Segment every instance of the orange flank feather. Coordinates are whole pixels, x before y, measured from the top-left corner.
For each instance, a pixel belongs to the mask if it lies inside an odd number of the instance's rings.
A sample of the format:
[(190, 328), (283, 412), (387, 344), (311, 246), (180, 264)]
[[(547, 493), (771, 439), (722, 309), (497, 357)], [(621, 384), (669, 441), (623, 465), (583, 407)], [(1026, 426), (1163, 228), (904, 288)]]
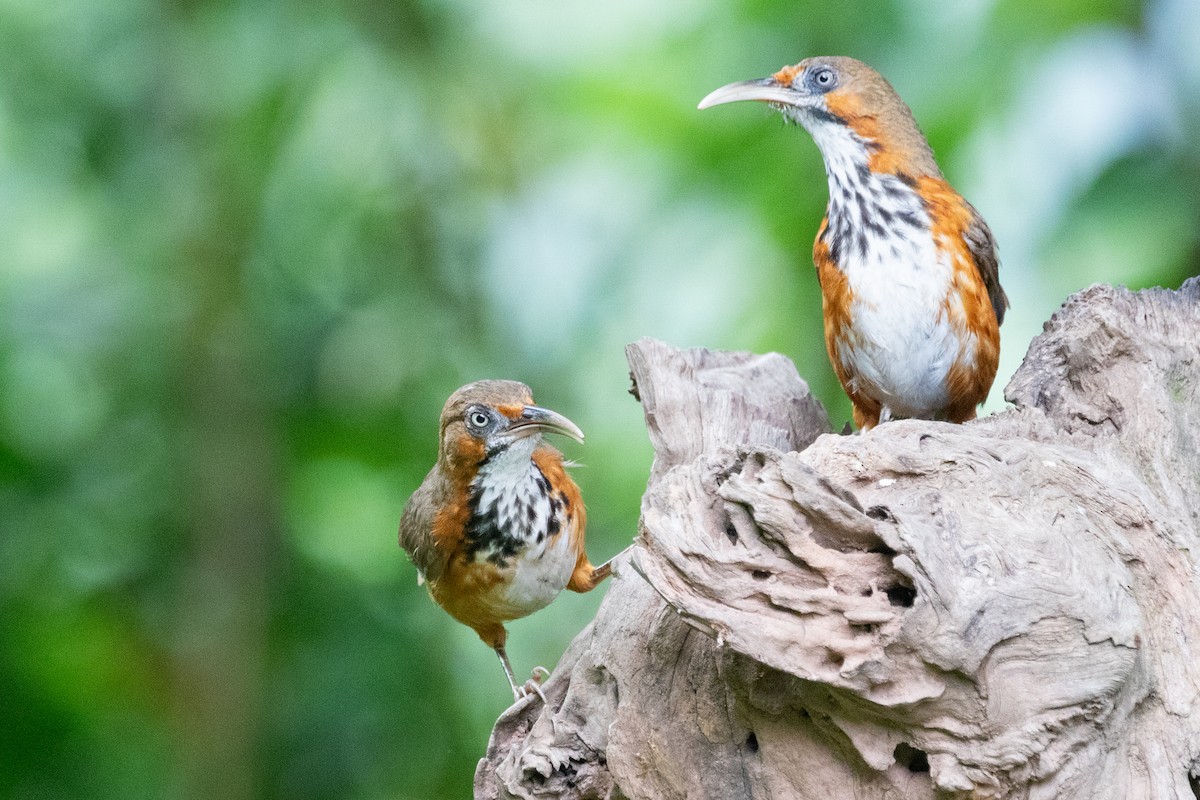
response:
[(569, 535), (576, 558), (576, 564), (566, 588), (572, 591), (583, 593), (590, 591), (610, 573), (607, 565), (599, 570), (593, 566), (587, 556), (585, 547), (586, 511), (579, 488), (567, 473), (561, 455), (551, 448), (542, 448), (534, 453), (533, 460), (552, 485), (558, 487), (562, 495), (565, 509), (566, 524), (563, 530)]
[(464, 433), (456, 438), (454, 445), (455, 457), (448, 459), (444, 473), (449, 489), (449, 499), (436, 509), (430, 530), (437, 552), (444, 554), (454, 554), (460, 549), (470, 515), (469, 502), (469, 486), (475, 475), (477, 464), (484, 458), (485, 450), (483, 443)]
[(881, 409), (880, 404), (869, 396), (858, 390), (856, 377), (852, 375), (847, 366), (851, 360), (843, 350), (855, 347), (851, 313), (853, 293), (846, 276), (833, 260), (824, 238), (829, 223), (827, 218), (822, 221), (814, 246), (813, 257), (821, 290), (824, 322), (824, 336), (828, 355), (836, 376), (852, 402), (855, 424), (860, 427), (877, 424)]
[(966, 244), (968, 229), (975, 216), (974, 210), (944, 179), (927, 177), (918, 181), (916, 191), (928, 205), (932, 222), (931, 233), (939, 250), (951, 254), (953, 275), (943, 306), (943, 312), (965, 343), (973, 342), (975, 349), (962, 348), (947, 375), (948, 394), (953, 400), (943, 414), (950, 422), (963, 422), (976, 418), (976, 406), (986, 399), (998, 367), (999, 355), (999, 324), (982, 274)]
[(434, 515), (431, 530), (432, 538), (438, 551), (452, 556), (459, 553), (464, 540), (465, 532), (470, 516), (468, 497), (468, 482), (455, 485), (450, 499), (439, 508)]

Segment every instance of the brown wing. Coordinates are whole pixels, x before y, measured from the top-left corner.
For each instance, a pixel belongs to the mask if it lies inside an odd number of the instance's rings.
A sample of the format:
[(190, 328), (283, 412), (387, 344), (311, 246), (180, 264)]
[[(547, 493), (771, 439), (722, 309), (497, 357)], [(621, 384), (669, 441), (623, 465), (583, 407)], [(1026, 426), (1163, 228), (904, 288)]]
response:
[(964, 236), (965, 242), (980, 273), (996, 316), (997, 324), (1002, 323), (1009, 301), (999, 281), (999, 263), (996, 243), (988, 225), (977, 211), (967, 202), (971, 215), (971, 219)]
[(435, 514), (444, 493), (440, 484), (444, 483), (444, 479), (435, 467), (426, 477), (421, 486), (413, 493), (403, 511), (399, 531), (399, 544), (406, 552), (420, 573), (422, 580), (435, 581), (440, 577), (446, 562), (445, 556), (435, 547), (434, 528)]

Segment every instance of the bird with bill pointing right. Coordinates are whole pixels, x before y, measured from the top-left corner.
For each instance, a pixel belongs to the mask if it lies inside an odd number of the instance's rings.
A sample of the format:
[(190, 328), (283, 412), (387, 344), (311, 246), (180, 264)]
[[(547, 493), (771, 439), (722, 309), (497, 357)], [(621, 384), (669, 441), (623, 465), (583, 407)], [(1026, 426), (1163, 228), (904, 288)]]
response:
[(862, 431), (893, 418), (941, 419), (956, 423), (974, 419), (994, 380), (999, 358), (999, 327), (1009, 302), (999, 282), (995, 239), (983, 218), (944, 178), (910, 110), (887, 81), (869, 66), (849, 57), (815, 57), (784, 68), (769, 77), (726, 85), (705, 96), (698, 108), (745, 100), (766, 102), (809, 132), (822, 154), (828, 179), (829, 203), (814, 244), (814, 260), (822, 293), (826, 346), (836, 375), (852, 401), (854, 421)]

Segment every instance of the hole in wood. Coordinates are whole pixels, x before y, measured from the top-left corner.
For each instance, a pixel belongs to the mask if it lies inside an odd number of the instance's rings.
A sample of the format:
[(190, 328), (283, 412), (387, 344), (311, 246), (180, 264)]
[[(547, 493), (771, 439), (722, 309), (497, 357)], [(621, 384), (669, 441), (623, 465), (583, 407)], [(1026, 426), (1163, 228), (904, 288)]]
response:
[(927, 754), (923, 751), (901, 741), (896, 747), (893, 754), (897, 764), (902, 766), (914, 773), (929, 773), (929, 764)]
[(916, 590), (912, 588), (897, 584), (889, 587), (885, 591), (891, 605), (901, 607), (912, 607), (916, 597)]
[(755, 732), (750, 732), (746, 740), (746, 748), (752, 753), (757, 753), (759, 749), (758, 741)]
[(738, 543), (738, 534), (732, 522), (727, 522), (725, 528), (725, 533), (731, 543)]
[(756, 580), (765, 580), (770, 577), (770, 573), (766, 571), (756, 569), (751, 572), (752, 577)]
[(881, 521), (892, 523), (896, 522), (895, 518), (891, 511), (886, 506), (880, 505), (876, 505), (867, 509), (865, 513), (869, 518)]

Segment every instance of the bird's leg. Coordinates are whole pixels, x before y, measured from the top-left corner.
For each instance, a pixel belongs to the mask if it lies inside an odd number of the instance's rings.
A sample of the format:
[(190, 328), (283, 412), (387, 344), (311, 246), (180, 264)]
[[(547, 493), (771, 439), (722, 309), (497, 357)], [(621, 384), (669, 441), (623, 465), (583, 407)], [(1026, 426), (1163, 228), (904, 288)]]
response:
[(891, 420), (892, 416), (892, 411), (888, 405), (884, 404), (881, 408), (879, 415), (879, 424), (885, 423)]
[(521, 699), (525, 694), (524, 690), (518, 687), (515, 681), (515, 676), (503, 645), (493, 647), (500, 660), (506, 676), (512, 690), (515, 702)]

